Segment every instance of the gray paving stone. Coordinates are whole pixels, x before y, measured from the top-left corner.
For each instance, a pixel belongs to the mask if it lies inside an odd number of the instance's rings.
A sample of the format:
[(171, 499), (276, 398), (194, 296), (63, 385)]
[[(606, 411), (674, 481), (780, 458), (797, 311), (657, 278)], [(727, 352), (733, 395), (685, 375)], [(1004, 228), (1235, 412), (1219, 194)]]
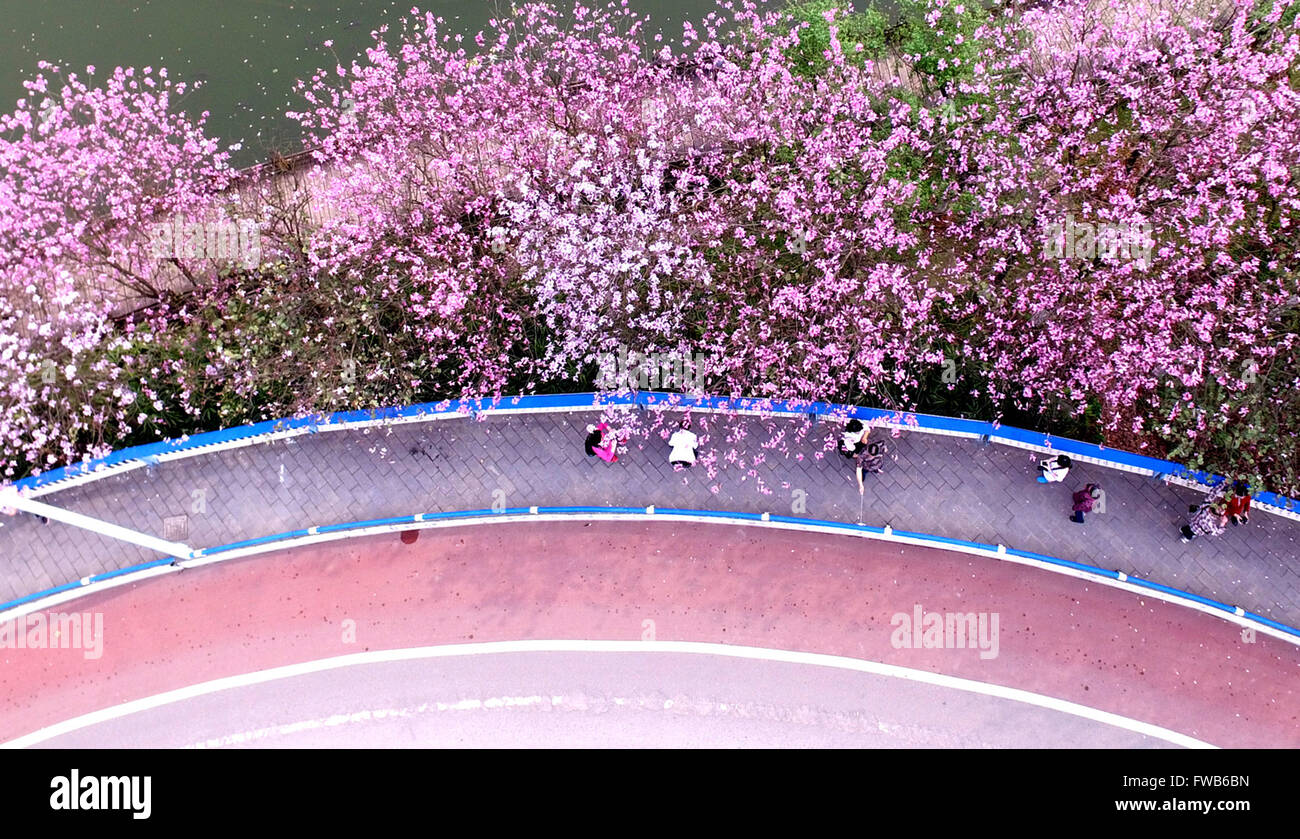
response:
[[(836, 425), (801, 420), (724, 419), (697, 415), (696, 430), (707, 438), (702, 450), (722, 445), (742, 425), (750, 448), (740, 462), (721, 464), (715, 479), (701, 465), (676, 473), (667, 462), (666, 433), (674, 423), (661, 422), (630, 444), (614, 465), (582, 453), (583, 428), (596, 414), (581, 411), (433, 421), (379, 430), (328, 432), (166, 463), (44, 496), (44, 501), (160, 535), (164, 516), (188, 514), (191, 545), (202, 547), (323, 524), (447, 510), (491, 508), (494, 490), (501, 490), (509, 507), (573, 505), (685, 507), (790, 514), (794, 489), (804, 492), (807, 517), (856, 522), (860, 507), (850, 462), (827, 449), (837, 437)], [(1198, 493), (1141, 476), (1080, 463), (1064, 484), (1038, 485), (1032, 452), (974, 441), (911, 432), (885, 438), (891, 450), (883, 473), (868, 476), (862, 515), (864, 523), (1009, 546), (1123, 571), (1238, 605), (1290, 625), (1300, 626), (1300, 524), (1259, 512), (1248, 524), (1183, 546), (1177, 532)], [(17, 517), (0, 526), (0, 597), (7, 601), (62, 582), (155, 559), (149, 551), (64, 526)], [(1071, 493), (1092, 480), (1107, 489), (1107, 513), (1091, 516), (1083, 527), (1067, 522)], [(793, 455), (760, 444), (783, 431)], [(195, 492), (206, 494), (206, 511), (195, 511)]]

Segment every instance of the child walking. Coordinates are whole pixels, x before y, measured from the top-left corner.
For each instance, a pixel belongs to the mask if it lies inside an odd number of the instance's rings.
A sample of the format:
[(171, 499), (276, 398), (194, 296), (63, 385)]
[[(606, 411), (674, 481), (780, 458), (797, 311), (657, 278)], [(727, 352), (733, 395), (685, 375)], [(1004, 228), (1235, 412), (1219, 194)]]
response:
[(1233, 483), (1232, 493), (1227, 503), (1226, 514), (1230, 523), (1234, 527), (1248, 522), (1251, 497), (1248, 486), (1245, 481), (1239, 480)]

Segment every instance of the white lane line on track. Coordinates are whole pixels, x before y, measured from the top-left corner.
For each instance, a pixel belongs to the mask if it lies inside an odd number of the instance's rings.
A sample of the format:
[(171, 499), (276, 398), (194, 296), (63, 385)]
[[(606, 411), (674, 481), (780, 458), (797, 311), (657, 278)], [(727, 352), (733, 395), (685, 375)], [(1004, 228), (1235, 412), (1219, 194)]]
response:
[(23, 748), (100, 723), (225, 690), (357, 665), (414, 660), (508, 653), (559, 652), (596, 653), (636, 653), (655, 652), (704, 655), (830, 667), (910, 680), (1014, 701), (1069, 714), (1189, 748), (1217, 748), (1211, 744), (1166, 728), (1064, 700), (1014, 688), (888, 664), (833, 655), (701, 642), (667, 641), (529, 640), (410, 648), (364, 652), (278, 667), (200, 683), (76, 717), (0, 744), (0, 748)]

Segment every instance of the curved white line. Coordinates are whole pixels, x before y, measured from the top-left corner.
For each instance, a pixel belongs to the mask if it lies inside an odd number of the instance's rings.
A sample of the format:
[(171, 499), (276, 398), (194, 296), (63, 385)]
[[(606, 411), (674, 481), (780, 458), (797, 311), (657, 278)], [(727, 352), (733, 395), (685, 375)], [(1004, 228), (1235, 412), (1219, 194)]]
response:
[(363, 652), (278, 667), (200, 683), (83, 715), (0, 744), (0, 748), (23, 748), (97, 724), (220, 691), (362, 664), (507, 653), (540, 652), (620, 653), (625, 652), (681, 653), (821, 666), (893, 677), (995, 697), (1069, 714), (1189, 748), (1218, 748), (1211, 744), (1165, 728), (1065, 700), (1010, 687), (871, 661), (833, 655), (702, 642), (670, 641), (528, 640), (423, 647)]

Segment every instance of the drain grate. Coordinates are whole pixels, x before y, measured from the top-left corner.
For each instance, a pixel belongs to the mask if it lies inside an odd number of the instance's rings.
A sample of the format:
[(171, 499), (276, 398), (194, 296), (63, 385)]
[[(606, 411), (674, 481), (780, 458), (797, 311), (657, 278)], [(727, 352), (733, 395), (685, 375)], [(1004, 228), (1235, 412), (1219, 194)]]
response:
[(163, 538), (169, 541), (182, 541), (187, 539), (189, 535), (188, 530), (188, 515), (166, 516), (163, 523)]

